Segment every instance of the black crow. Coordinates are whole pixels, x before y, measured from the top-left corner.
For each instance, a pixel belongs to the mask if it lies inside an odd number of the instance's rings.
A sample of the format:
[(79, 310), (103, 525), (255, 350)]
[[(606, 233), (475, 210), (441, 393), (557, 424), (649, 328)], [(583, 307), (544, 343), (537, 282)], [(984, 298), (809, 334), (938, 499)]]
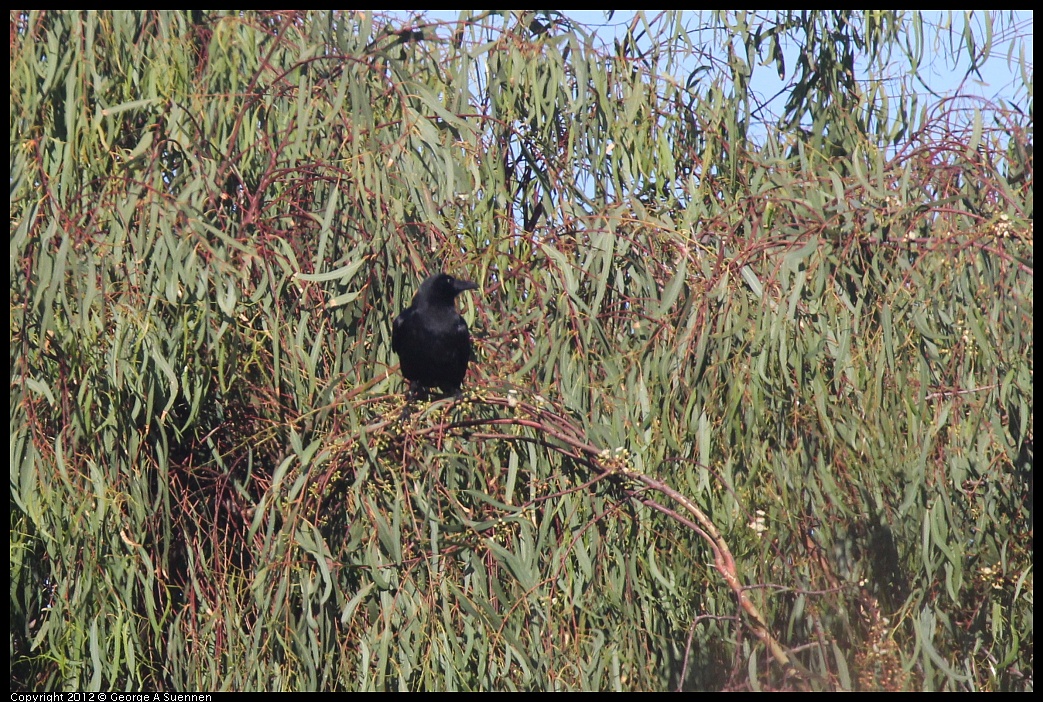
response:
[(440, 388), (449, 394), (458, 394), (472, 353), (471, 340), (466, 322), (455, 309), (454, 300), (460, 292), (479, 288), (474, 282), (456, 279), (444, 273), (438, 273), (424, 280), (409, 306), (393, 321), (392, 338), (392, 349), (399, 356), (402, 374), (411, 384), (406, 397), (417, 397), (424, 388)]

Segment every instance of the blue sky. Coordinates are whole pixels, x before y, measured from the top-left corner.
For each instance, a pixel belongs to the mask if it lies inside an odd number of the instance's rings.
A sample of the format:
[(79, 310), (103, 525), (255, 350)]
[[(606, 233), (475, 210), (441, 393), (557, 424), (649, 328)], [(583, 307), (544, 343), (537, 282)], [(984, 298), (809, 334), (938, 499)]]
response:
[[(1027, 104), (1021, 77), (1022, 66), (1020, 60), (1022, 56), (1030, 81), (1033, 74), (1033, 13), (1029, 11), (1002, 11), (1003, 18), (1013, 15), (1013, 26), (1005, 26), (1002, 32), (997, 28), (992, 53), (980, 69), (980, 76), (965, 77), (969, 65), (965, 58), (966, 51), (961, 47), (954, 51), (947, 39), (928, 45), (920, 75), (934, 93), (947, 96), (962, 95), (996, 102), (1003, 101)], [(582, 24), (610, 45), (615, 37), (622, 36), (634, 15), (635, 10), (617, 11), (610, 22), (603, 11), (562, 10), (562, 14)], [(773, 66), (757, 66), (750, 86), (759, 97), (768, 99), (784, 88)], [(925, 24), (945, 26), (951, 21), (957, 32), (956, 42), (968, 16), (961, 11), (924, 11)], [(424, 11), (424, 16), (430, 20), (455, 21), (459, 16), (459, 10)], [(968, 15), (980, 35), (984, 35), (984, 14), (979, 11)], [(935, 100), (924, 86), (917, 86), (921, 99), (929, 104)], [(1012, 39), (1018, 39), (1021, 52), (1008, 57)], [(786, 66), (790, 72), (796, 64), (795, 57), (787, 54)], [(645, 9), (646, 17), (651, 20), (662, 11)], [(780, 107), (786, 96), (782, 95), (770, 107), (777, 115), (776, 102)], [(698, 18), (698, 11), (687, 11), (693, 26)], [(413, 12), (391, 11), (391, 15), (399, 15), (404, 19)]]
[[(921, 74), (935, 92), (951, 96), (958, 92), (991, 100), (1015, 98), (1015, 90), (1021, 84), (1019, 56), (1014, 54), (1008, 62), (1007, 52), (1015, 36), (1023, 45), (1024, 58), (1031, 76), (1033, 59), (1032, 48), (1033, 13), (1029, 11), (1013, 12), (1015, 25), (1013, 32), (1007, 31), (1008, 36), (996, 35), (992, 52), (980, 71), (982, 79), (961, 81), (969, 66), (963, 51), (955, 54), (949, 52), (946, 45), (932, 47), (926, 54), (928, 58)], [(610, 42), (612, 37), (621, 35), (633, 17), (635, 11), (617, 11), (610, 23), (606, 20), (604, 11), (564, 11), (568, 17), (596, 30)], [(766, 97), (775, 94), (782, 86), (773, 67), (764, 66), (754, 72), (754, 89)], [(924, 11), (925, 22), (944, 26), (949, 20), (949, 12)], [(965, 20), (962, 12), (953, 12), (952, 23), (960, 31)], [(980, 34), (984, 33), (981, 12), (971, 18)], [(796, 63), (792, 56), (787, 56), (787, 67), (793, 67)], [(659, 11), (646, 10), (646, 17), (653, 18)], [(921, 95), (927, 99), (929, 95), (925, 89)], [(954, 65), (953, 56), (962, 60)], [(691, 11), (693, 22), (697, 11)]]

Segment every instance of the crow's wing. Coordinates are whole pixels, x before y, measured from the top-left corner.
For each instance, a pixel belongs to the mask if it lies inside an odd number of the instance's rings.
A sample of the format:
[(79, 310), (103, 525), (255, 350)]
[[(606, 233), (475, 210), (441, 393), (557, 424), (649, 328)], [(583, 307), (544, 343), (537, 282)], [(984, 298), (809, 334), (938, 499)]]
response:
[(401, 356), (402, 350), (406, 341), (406, 335), (405, 328), (407, 325), (407, 320), (412, 317), (413, 308), (409, 307), (396, 317), (393, 322), (392, 335), (392, 349), (397, 355)]

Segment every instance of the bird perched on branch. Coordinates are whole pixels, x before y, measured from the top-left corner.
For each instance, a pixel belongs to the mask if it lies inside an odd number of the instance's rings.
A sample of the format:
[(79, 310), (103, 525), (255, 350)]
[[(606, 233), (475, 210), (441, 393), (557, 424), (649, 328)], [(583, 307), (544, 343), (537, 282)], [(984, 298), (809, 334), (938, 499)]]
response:
[(474, 282), (456, 279), (445, 273), (437, 273), (424, 280), (408, 308), (394, 319), (392, 333), (392, 349), (399, 356), (402, 375), (410, 382), (407, 398), (415, 398), (428, 388), (440, 388), (449, 394), (458, 394), (472, 353), (471, 339), (466, 322), (456, 310), (454, 302), (457, 295), (464, 291), (479, 288)]

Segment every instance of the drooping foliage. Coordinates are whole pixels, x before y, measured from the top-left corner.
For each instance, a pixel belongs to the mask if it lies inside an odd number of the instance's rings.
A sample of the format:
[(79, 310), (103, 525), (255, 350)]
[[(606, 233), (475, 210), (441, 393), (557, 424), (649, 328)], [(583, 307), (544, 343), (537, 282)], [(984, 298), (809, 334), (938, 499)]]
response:
[[(611, 38), (556, 12), (465, 12), (452, 21), (365, 12), (11, 12), (10, 52), (11, 688), (29, 690), (1032, 689), (1033, 197), (1032, 65), (1021, 58), (1022, 85), (1009, 105), (924, 93), (925, 59), (944, 41), (975, 70), (1001, 37), (1025, 30), (1000, 14), (958, 16), (935, 28), (915, 12), (849, 11), (635, 15)], [(405, 404), (390, 345), (390, 323), (426, 275), (442, 269), (480, 283), (461, 307), (479, 347), (461, 397)], [(785, 96), (779, 108), (752, 89), (754, 71), (777, 71)]]

